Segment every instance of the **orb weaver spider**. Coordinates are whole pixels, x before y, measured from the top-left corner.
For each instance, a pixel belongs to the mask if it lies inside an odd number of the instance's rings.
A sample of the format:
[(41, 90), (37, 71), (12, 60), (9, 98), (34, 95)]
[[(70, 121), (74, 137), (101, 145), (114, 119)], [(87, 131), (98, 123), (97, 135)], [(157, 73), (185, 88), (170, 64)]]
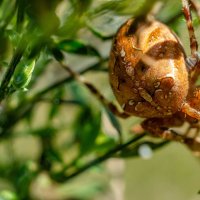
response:
[(183, 13), (185, 18), (189, 34), (190, 42), (191, 56), (187, 57), (182, 45), (178, 37), (171, 29), (164, 24), (158, 21), (150, 14), (144, 19), (130, 19), (120, 27), (113, 41), (110, 57), (109, 66), (109, 71), (110, 83), (116, 98), (124, 112), (120, 112), (115, 105), (105, 99), (97, 89), (91, 84), (83, 79), (76, 73), (64, 64), (61, 65), (77, 80), (83, 83), (92, 93), (96, 95), (98, 99), (118, 117), (125, 118), (132, 116), (136, 116), (146, 118), (142, 123), (142, 128), (152, 136), (170, 140), (178, 141), (186, 144), (190, 149), (200, 152), (200, 141), (198, 137), (192, 138), (186, 134), (182, 135), (175, 132), (171, 127), (181, 126), (185, 121), (189, 123), (190, 127), (195, 127), (199, 132), (199, 127), (198, 123), (200, 119), (200, 91), (199, 86), (195, 86), (200, 73), (200, 57), (198, 53), (198, 46), (194, 31), (189, 3), (200, 19), (199, 6), (198, 2), (194, 0), (182, 0)]

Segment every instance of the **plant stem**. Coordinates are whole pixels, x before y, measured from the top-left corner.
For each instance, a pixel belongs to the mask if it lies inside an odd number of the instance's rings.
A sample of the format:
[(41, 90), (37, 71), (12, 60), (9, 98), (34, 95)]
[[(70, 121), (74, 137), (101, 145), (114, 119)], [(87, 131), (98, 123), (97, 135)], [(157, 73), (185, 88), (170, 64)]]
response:
[[(20, 44), (15, 53), (13, 57), (5, 74), (0, 87), (0, 102), (5, 98), (8, 92), (8, 86), (9, 84), (16, 67), (18, 63), (19, 63), (22, 56), (25, 50), (25, 47), (21, 44)], [(22, 42), (23, 41), (19, 42), (22, 43)]]
[(121, 144), (112, 149), (103, 155), (93, 160), (82, 167), (78, 169), (74, 172), (69, 175), (65, 175), (65, 173), (59, 173), (59, 175), (52, 175), (52, 178), (59, 182), (63, 182), (68, 181), (73, 178), (89, 169), (90, 168), (110, 158), (116, 154), (118, 152), (126, 148), (130, 145), (139, 140), (145, 136), (145, 134), (141, 134), (134, 137), (125, 143), (123, 144)]
[[(3, 127), (2, 132), (0, 132), (0, 136), (1, 138), (5, 136), (7, 137), (11, 135), (12, 132), (10, 131), (15, 124), (19, 121), (26, 116), (26, 114), (32, 110), (36, 104), (36, 103), (40, 102), (42, 97), (47, 93), (55, 89), (60, 86), (73, 80), (73, 77), (69, 76), (51, 85), (40, 91), (31, 98), (29, 98), (22, 100), (20, 104), (15, 108), (9, 111), (9, 113), (7, 113), (7, 119), (9, 119), (9, 120), (5, 122), (4, 121), (2, 125), (0, 121), (0, 127)], [(88, 71), (98, 68), (101, 63), (107, 61), (108, 58), (105, 58), (104, 60), (88, 67), (88, 68), (81, 70), (78, 73), (82, 74), (87, 72)], [(0, 100), (1, 98), (2, 93), (1, 90), (2, 85), (0, 88)]]
[[(54, 89), (55, 89), (61, 85), (70, 81), (74, 79), (72, 78), (74, 77), (70, 76), (65, 78), (64, 79), (57, 82), (38, 92), (35, 96), (34, 99), (36, 99), (49, 92), (53, 90)], [(107, 58), (104, 59), (97, 63), (88, 67), (87, 68), (82, 70), (76, 73), (81, 74), (83, 74), (87, 72), (88, 71), (98, 68), (100, 64), (101, 65), (104, 61), (105, 62), (109, 59)]]

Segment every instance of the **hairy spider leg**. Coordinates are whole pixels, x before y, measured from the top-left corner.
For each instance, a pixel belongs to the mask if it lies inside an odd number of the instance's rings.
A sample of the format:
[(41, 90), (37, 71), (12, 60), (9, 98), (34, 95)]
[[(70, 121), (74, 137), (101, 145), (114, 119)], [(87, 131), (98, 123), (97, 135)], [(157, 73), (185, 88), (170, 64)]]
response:
[(74, 71), (69, 67), (63, 63), (61, 62), (60, 64), (74, 79), (83, 84), (87, 87), (92, 94), (96, 96), (99, 101), (114, 114), (119, 117), (124, 118), (129, 118), (127, 117), (131, 116), (124, 112), (120, 112), (116, 106), (111, 102), (106, 99), (100, 92), (97, 88), (90, 83), (85, 80), (84, 79), (83, 77)]
[(188, 0), (182, 0), (183, 12), (186, 22), (189, 34), (190, 41), (191, 57), (192, 58), (194, 59), (193, 62), (192, 61), (191, 59), (191, 63), (188, 64), (192, 64), (195, 65), (197, 61), (195, 59), (198, 59), (197, 58), (198, 44), (196, 38), (193, 25), (192, 21), (192, 17), (191, 12), (189, 6)]
[(184, 135), (179, 134), (173, 130), (168, 128), (169, 127), (174, 127), (174, 126), (178, 127), (182, 125), (184, 121), (180, 118), (176, 116), (173, 116), (169, 118), (153, 118), (143, 121), (142, 126), (144, 130), (148, 131), (148, 132), (151, 136), (160, 138), (168, 140), (175, 141), (185, 144), (192, 150), (196, 152), (200, 152), (200, 142), (199, 138), (193, 138), (187, 137), (187, 134), (182, 134)]
[(195, 126), (192, 124), (190, 124), (190, 125), (187, 129), (185, 133), (185, 136), (189, 136), (190, 135), (190, 131), (193, 129), (195, 129), (195, 131), (193, 137), (194, 138), (198, 137), (199, 135), (199, 129), (200, 131), (199, 123)]
[[(195, 83), (197, 81), (200, 74), (200, 53), (198, 52), (195, 53), (196, 57), (196, 59), (192, 58), (192, 55), (191, 58), (187, 58), (187, 63), (191, 63), (187, 65), (190, 67), (188, 68), (192, 69), (190, 75), (190, 79), (191, 83)], [(194, 10), (196, 13), (199, 19), (200, 22), (200, 3), (196, 0), (189, 0), (190, 5), (192, 10)], [(197, 48), (196, 52), (197, 50), (198, 50)]]
[(169, 140), (179, 141), (180, 142), (184, 142), (184, 138), (183, 136), (179, 134), (174, 131), (170, 130), (168, 127), (180, 126), (183, 124), (183, 120), (180, 118), (174, 116), (167, 118), (153, 118), (147, 119), (142, 122), (142, 125), (143, 129), (147, 130), (153, 137), (157, 137)]
[(186, 0), (182, 0), (183, 11), (187, 26), (189, 34), (190, 42), (191, 56), (187, 58), (186, 59), (186, 64), (190, 73), (190, 81), (191, 83), (195, 83), (197, 80), (199, 76), (200, 72), (200, 55), (198, 52), (198, 45), (194, 30), (193, 24), (192, 21), (192, 17), (189, 5), (190, 2), (191, 6), (191, 8), (196, 12), (200, 20), (200, 4), (195, 0)]
[(200, 120), (200, 111), (194, 108), (188, 103), (184, 103), (181, 109), (182, 112), (188, 115), (193, 118), (198, 119), (196, 120)]

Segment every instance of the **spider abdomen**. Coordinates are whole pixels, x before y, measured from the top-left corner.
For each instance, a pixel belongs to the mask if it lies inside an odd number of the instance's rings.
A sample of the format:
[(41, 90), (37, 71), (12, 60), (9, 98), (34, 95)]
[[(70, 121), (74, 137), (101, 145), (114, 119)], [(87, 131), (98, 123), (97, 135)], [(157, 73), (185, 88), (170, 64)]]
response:
[(114, 40), (111, 52), (109, 71), (110, 75), (110, 82), (115, 95), (122, 108), (129, 114), (147, 118), (154, 117), (163, 117), (167, 115), (171, 115), (180, 109), (187, 96), (188, 90), (188, 74), (185, 63), (185, 53), (179, 41), (173, 32), (165, 25), (157, 21), (136, 23), (131, 19), (126, 22), (119, 30)]

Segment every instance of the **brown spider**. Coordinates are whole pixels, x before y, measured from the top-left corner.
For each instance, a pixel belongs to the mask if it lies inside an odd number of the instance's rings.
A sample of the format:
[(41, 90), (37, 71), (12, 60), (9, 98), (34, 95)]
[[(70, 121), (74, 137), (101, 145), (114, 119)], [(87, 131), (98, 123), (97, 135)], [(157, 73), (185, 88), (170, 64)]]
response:
[(189, 33), (190, 39), (191, 56), (187, 57), (185, 52), (179, 39), (167, 26), (153, 18), (150, 14), (144, 19), (137, 20), (131, 19), (124, 23), (119, 29), (114, 39), (110, 57), (109, 70), (110, 82), (114, 93), (124, 112), (120, 112), (113, 104), (109, 102), (98, 92), (96, 88), (89, 83), (80, 79), (78, 75), (66, 66), (65, 67), (76, 79), (82, 82), (89, 88), (91, 92), (95, 93), (104, 105), (110, 108), (113, 113), (118, 116), (124, 118), (131, 116), (138, 116), (146, 119), (142, 124), (143, 129), (147, 131), (153, 136), (159, 137), (171, 140), (175, 140), (187, 144), (191, 149), (200, 151), (200, 140), (188, 137), (187, 134), (181, 136), (168, 128), (182, 125), (185, 121), (189, 122), (190, 127), (194, 127), (200, 119), (200, 92), (199, 87), (195, 86), (197, 80), (200, 73), (200, 58), (198, 52), (198, 46), (194, 32), (190, 10), (189, 3), (191, 4), (191, 8), (195, 10), (200, 19), (198, 3), (194, 0), (182, 0), (183, 12)]
[[(182, 0), (183, 12), (186, 20), (190, 38), (191, 57), (187, 58), (184, 50), (177, 36), (167, 26), (160, 22), (155, 20), (151, 17), (148, 17), (144, 20), (137, 20), (131, 19), (121, 26), (114, 40), (111, 52), (110, 67), (110, 81), (113, 91), (125, 114), (148, 118), (142, 123), (142, 127), (153, 135), (165, 138), (175, 138), (174, 133), (167, 127), (178, 126), (182, 125), (185, 120), (192, 124), (200, 120), (200, 89), (195, 87), (195, 83), (200, 73), (199, 69), (200, 65), (199, 57), (197, 52), (198, 46), (195, 36), (189, 6), (187, 0)], [(194, 8), (198, 8), (196, 2), (191, 1)]]

